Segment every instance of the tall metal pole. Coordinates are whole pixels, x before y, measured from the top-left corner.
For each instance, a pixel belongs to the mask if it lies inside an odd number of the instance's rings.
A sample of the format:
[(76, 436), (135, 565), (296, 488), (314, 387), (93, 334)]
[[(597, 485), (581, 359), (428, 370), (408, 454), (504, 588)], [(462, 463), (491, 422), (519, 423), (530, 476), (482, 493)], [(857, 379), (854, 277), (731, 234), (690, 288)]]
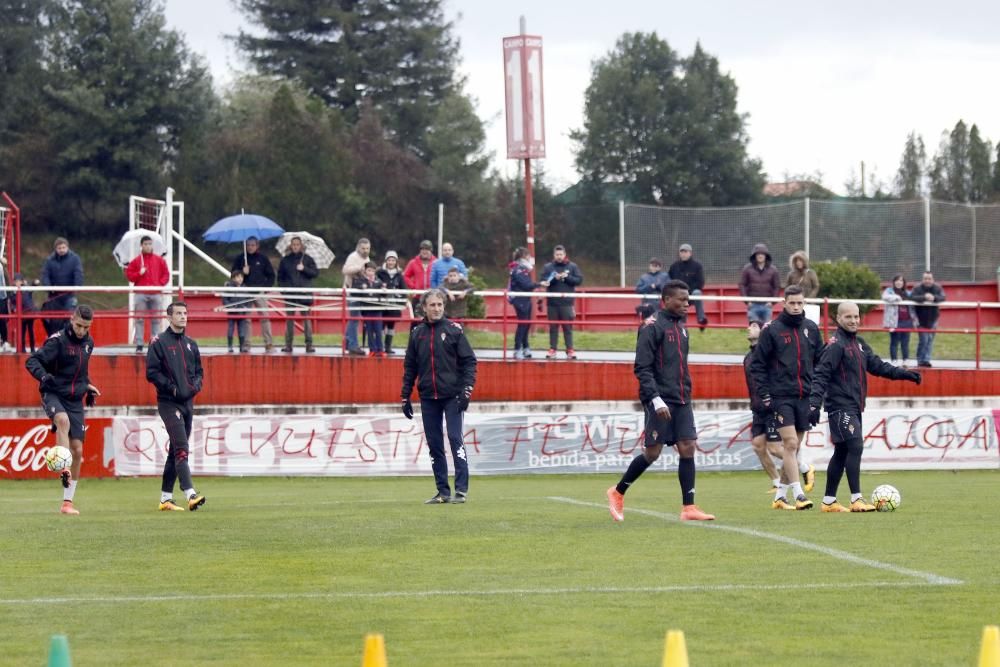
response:
[(925, 237), (925, 271), (931, 271), (931, 253), (930, 214), (930, 197), (924, 197), (925, 211), (924, 229)]
[(626, 270), (625, 249), (625, 204), (623, 200), (619, 200), (619, 249), (620, 287), (626, 287), (626, 278), (625, 274)]
[(437, 250), (439, 257), (441, 252), (441, 247), (443, 243), (444, 215), (444, 204), (439, 202), (438, 211), (438, 225), (437, 246)]
[[(535, 258), (535, 246), (534, 223), (533, 200), (531, 168), (531, 163), (530, 158), (524, 158), (525, 213), (526, 235), (526, 247), (531, 257)], [(527, 58), (521, 58), (521, 71), (522, 81), (526, 81), (528, 77)], [(519, 19), (521, 35), (526, 35), (526, 18), (522, 15)], [(532, 268), (532, 278), (535, 278), (534, 268)]]

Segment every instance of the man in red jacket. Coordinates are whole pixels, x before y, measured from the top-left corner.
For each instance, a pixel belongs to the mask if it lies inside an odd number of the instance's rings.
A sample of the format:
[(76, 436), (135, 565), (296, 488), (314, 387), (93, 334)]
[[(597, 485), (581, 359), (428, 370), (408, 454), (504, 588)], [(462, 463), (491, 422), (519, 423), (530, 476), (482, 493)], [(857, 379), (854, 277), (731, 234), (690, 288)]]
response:
[[(404, 280), (408, 289), (415, 290), (426, 290), (431, 288), (431, 267), (436, 259), (433, 253), (433, 243), (429, 240), (423, 240), (419, 247), (419, 254), (411, 259), (407, 264), (403, 273)], [(412, 300), (415, 316), (421, 318), (423, 314), (420, 297), (414, 297)]]
[[(129, 263), (125, 270), (126, 276), (130, 283), (138, 287), (163, 287), (169, 282), (170, 274), (168, 265), (164, 259), (153, 252), (153, 241), (151, 236), (142, 236), (141, 241), (141, 253)], [(139, 292), (134, 295), (134, 308), (136, 313), (134, 335), (137, 354), (143, 351), (145, 320), (140, 314), (144, 311), (150, 311), (157, 314), (150, 318), (151, 339), (158, 335), (160, 320), (159, 315), (162, 311), (161, 294), (156, 292)]]

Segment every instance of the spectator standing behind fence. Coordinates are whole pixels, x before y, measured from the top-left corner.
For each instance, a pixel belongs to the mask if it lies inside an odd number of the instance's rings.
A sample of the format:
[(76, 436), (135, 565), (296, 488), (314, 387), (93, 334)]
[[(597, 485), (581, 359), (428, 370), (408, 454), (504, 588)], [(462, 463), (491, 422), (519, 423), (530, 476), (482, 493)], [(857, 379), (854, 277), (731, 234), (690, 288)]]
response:
[[(577, 359), (573, 346), (573, 322), (575, 318), (574, 298), (565, 297), (550, 297), (547, 306), (547, 317), (551, 323), (549, 327), (550, 348), (545, 359), (555, 359), (557, 354), (559, 328), (562, 327), (566, 351), (566, 359), (573, 360)], [(550, 294), (559, 294), (574, 293), (578, 285), (582, 284), (583, 277), (578, 266), (569, 259), (564, 246), (556, 245), (553, 252), (553, 261), (545, 265), (542, 272), (543, 279), (541, 283)]]
[[(780, 294), (781, 287), (779, 273), (773, 265), (771, 255), (765, 243), (759, 243), (754, 246), (748, 262), (743, 268), (739, 284), (741, 295), (747, 297), (774, 297)], [(772, 319), (772, 304), (763, 302), (748, 302), (748, 320), (758, 319), (766, 323)]]
[(5, 316), (11, 312), (11, 308), (9, 308), (9, 295), (6, 290), (7, 282), (6, 266), (7, 262), (6, 258), (0, 255), (0, 352), (10, 352), (15, 349), (8, 342), (9, 338), (8, 329), (8, 320)]
[[(41, 273), (42, 286), (82, 286), (84, 278), (82, 262), (79, 256), (69, 249), (69, 242), (63, 237), (58, 237), (54, 242), (54, 251), (49, 256), (43, 266)], [(42, 309), (48, 311), (73, 311), (79, 302), (74, 291), (50, 291), (48, 300), (43, 304)], [(65, 318), (44, 320), (45, 328), (48, 335), (61, 331), (69, 321)]]
[[(269, 258), (259, 251), (260, 246), (259, 241), (256, 237), (249, 237), (246, 241), (245, 253), (236, 257), (230, 268), (244, 272), (244, 286), (266, 289), (273, 287), (275, 283), (275, 272)], [(265, 295), (261, 293), (254, 296), (251, 304), (260, 314), (260, 327), (266, 353), (273, 352), (273, 341), (268, 301)]]
[[(514, 351), (514, 359), (532, 359), (532, 354), (529, 343), (532, 298), (528, 296), (511, 296), (507, 298), (514, 309), (518, 322), (515, 334)], [(531, 275), (534, 267), (534, 259), (525, 247), (518, 247), (513, 252), (512, 261), (508, 266), (510, 276), (508, 290), (512, 292), (531, 292), (542, 285), (534, 281)]]
[(881, 296), (886, 303), (884, 310), (883, 326), (889, 330), (890, 336), (889, 352), (892, 365), (900, 365), (904, 368), (908, 367), (909, 355), (910, 331), (913, 327), (916, 315), (912, 306), (898, 304), (903, 301), (912, 299), (910, 293), (906, 290), (905, 279), (901, 274), (897, 274)]
[[(360, 238), (357, 243), (355, 250), (349, 254), (342, 269), (342, 273), (344, 277), (344, 287), (352, 288), (357, 280), (364, 277), (365, 266), (369, 260), (371, 249), (370, 241), (366, 238)], [(364, 355), (364, 351), (360, 347), (358, 339), (359, 318), (361, 314), (359, 301), (348, 299), (348, 313), (350, 318), (346, 326), (345, 335), (345, 344), (348, 354), (355, 355)]]
[[(234, 328), (238, 333), (239, 349), (241, 353), (250, 352), (250, 327), (245, 308), (248, 299), (246, 294), (241, 292), (224, 293), (222, 295), (223, 308), (227, 314), (227, 344), (229, 353), (234, 353), (233, 342)], [(242, 270), (233, 269), (231, 273), (231, 278), (224, 283), (224, 287), (242, 287), (244, 276)]]
[[(26, 341), (30, 341), (30, 352), (35, 353), (36, 345), (34, 328), (35, 318), (30, 314), (37, 312), (33, 299), (33, 292), (20, 292), (21, 332), (19, 350), (23, 354), (26, 350)], [(6, 306), (8, 313), (15, 314), (18, 310), (18, 293), (10, 291), (8, 295)], [(19, 272), (14, 274), (13, 285), (19, 287), (26, 285), (25, 276)]]
[[(289, 251), (279, 262), (278, 279), (278, 286), (289, 288), (312, 288), (314, 279), (318, 276), (318, 269), (313, 258), (304, 252), (304, 246), (300, 237), (294, 237), (290, 240)], [(303, 323), (306, 353), (314, 353), (312, 321), (309, 316), (309, 308), (313, 302), (312, 294), (301, 292), (286, 294), (284, 300), (287, 307), (285, 332), (283, 352), (290, 354), (293, 350), (295, 323), (293, 317), (304, 316)]]
[[(170, 272), (166, 261), (160, 256), (153, 252), (153, 240), (151, 236), (143, 236), (140, 241), (141, 251), (126, 267), (125, 274), (128, 281), (138, 287), (164, 287), (169, 282)], [(135, 320), (134, 342), (137, 353), (142, 353), (144, 341), (145, 319), (141, 314), (145, 312), (150, 312), (150, 338), (155, 338), (160, 330), (160, 315), (163, 311), (162, 294), (155, 292), (139, 292), (134, 294)]]
[(808, 256), (802, 249), (789, 256), (789, 273), (786, 278), (785, 282), (785, 286), (797, 285), (802, 288), (804, 297), (807, 299), (814, 298), (818, 295), (820, 284), (818, 277), (815, 271), (810, 268)]
[[(402, 319), (405, 313), (411, 313), (408, 300), (402, 295), (387, 296), (386, 302), (395, 306), (383, 311), (384, 343), (384, 352), (389, 355), (396, 354), (392, 347), (396, 321)], [(386, 289), (395, 290), (403, 290), (407, 289), (403, 274), (398, 264), (398, 254), (393, 250), (388, 250), (383, 265), (376, 272), (376, 277)]]
[(636, 293), (643, 295), (655, 295), (655, 299), (644, 299), (635, 310), (641, 321), (653, 315), (656, 311), (662, 288), (669, 279), (669, 275), (662, 271), (662, 261), (654, 256), (649, 261), (648, 272), (642, 275), (636, 285)]
[[(359, 295), (360, 300), (355, 303), (359, 306), (365, 333), (369, 347), (369, 356), (377, 357), (385, 356), (382, 344), (382, 312), (380, 308), (381, 299), (375, 294)], [(363, 273), (355, 278), (352, 287), (359, 290), (368, 290), (381, 289), (385, 286), (376, 277), (377, 268), (373, 261), (365, 264)]]
[[(921, 283), (915, 286), (911, 293), (911, 299), (918, 304), (924, 304), (915, 306), (917, 320), (920, 328), (930, 330), (936, 329), (940, 313), (938, 304), (946, 300), (946, 296), (942, 287), (935, 283), (932, 271), (927, 271), (923, 274)], [(918, 335), (917, 358), (919, 367), (932, 367), (931, 361), (934, 338), (936, 334), (932, 331), (920, 331)]]
[(441, 286), (448, 296), (448, 300), (445, 304), (445, 317), (454, 320), (467, 318), (468, 304), (467, 297), (473, 293), (474, 289), (466, 277), (462, 275), (457, 266), (453, 266), (449, 270), (447, 275)]
[[(436, 258), (433, 253), (433, 243), (428, 240), (423, 240), (419, 246), (419, 253), (409, 261), (404, 270), (404, 279), (408, 288), (412, 290), (425, 290), (430, 289), (431, 270)], [(424, 314), (421, 310), (421, 299), (418, 295), (411, 300), (417, 318), (422, 318)]]
[[(679, 245), (678, 260), (671, 265), (668, 272), (670, 280), (680, 280), (689, 286), (689, 295), (701, 297), (705, 284), (704, 271), (701, 263), (693, 258), (693, 248), (689, 243)], [(697, 321), (701, 330), (704, 331), (707, 321), (705, 314), (703, 301), (699, 298), (694, 301)]]
[(430, 287), (440, 287), (446, 278), (448, 273), (453, 267), (457, 269), (463, 277), (468, 278), (468, 269), (462, 260), (454, 256), (454, 251), (453, 246), (449, 243), (443, 243), (441, 247), (441, 257), (434, 261), (431, 268), (430, 281)]

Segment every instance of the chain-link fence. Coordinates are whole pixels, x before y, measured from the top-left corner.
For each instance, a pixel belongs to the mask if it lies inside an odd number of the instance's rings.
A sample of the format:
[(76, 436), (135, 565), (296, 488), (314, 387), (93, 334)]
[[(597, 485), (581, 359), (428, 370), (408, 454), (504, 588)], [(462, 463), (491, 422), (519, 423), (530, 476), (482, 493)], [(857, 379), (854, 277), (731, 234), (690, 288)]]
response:
[(691, 243), (696, 258), (703, 264), (708, 283), (736, 283), (755, 243), (766, 242), (777, 267), (785, 274), (790, 253), (805, 248), (812, 263), (843, 258), (869, 266), (885, 280), (899, 272), (914, 279), (929, 265), (938, 281), (992, 281), (1000, 264), (1000, 205), (970, 205), (933, 201), (852, 202), (803, 199), (795, 202), (759, 206), (724, 208), (689, 208), (624, 205), (624, 283), (633, 284), (646, 269), (649, 257), (660, 256), (668, 266), (676, 257), (679, 244)]

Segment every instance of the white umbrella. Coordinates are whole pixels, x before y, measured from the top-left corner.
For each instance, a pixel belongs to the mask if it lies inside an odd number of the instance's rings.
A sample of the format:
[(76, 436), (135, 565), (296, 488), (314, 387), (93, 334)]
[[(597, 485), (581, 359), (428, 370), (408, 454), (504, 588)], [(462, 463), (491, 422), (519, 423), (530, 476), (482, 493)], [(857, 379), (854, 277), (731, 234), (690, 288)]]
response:
[(141, 239), (147, 235), (153, 240), (153, 252), (161, 256), (166, 254), (166, 247), (161, 236), (154, 231), (143, 229), (134, 229), (125, 233), (113, 250), (113, 256), (120, 267), (125, 268), (133, 259), (141, 254)]
[(318, 269), (326, 269), (330, 267), (335, 259), (335, 255), (328, 247), (322, 238), (307, 232), (286, 232), (280, 237), (275, 246), (278, 252), (284, 255), (288, 253), (291, 240), (296, 237), (300, 238), (304, 246), (304, 253), (313, 258)]

